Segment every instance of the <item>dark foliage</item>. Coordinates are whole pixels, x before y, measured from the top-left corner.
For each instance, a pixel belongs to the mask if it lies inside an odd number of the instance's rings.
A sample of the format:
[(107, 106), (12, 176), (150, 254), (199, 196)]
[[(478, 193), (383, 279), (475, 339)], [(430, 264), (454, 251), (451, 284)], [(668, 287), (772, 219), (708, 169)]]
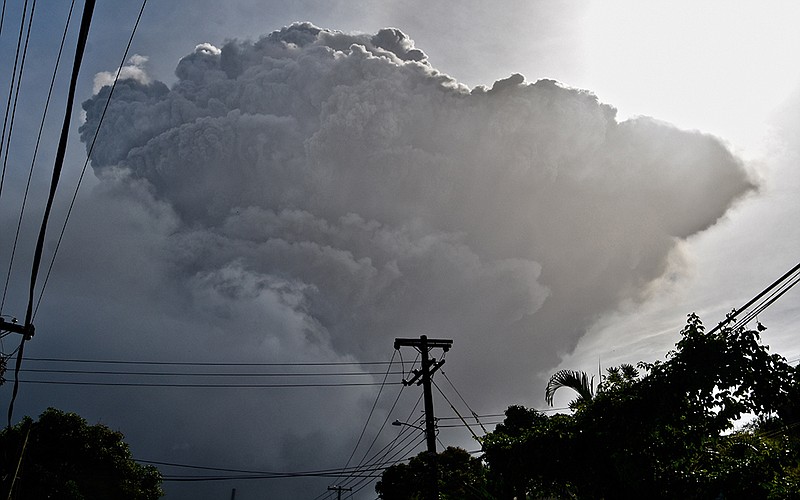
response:
[[(536, 411), (514, 406), (507, 409), (505, 422), (482, 439), (489, 478), (500, 498), (657, 499), (701, 499), (800, 498), (800, 449), (797, 428), (800, 411), (800, 376), (782, 357), (769, 354), (767, 346), (760, 344), (759, 331), (725, 328), (708, 335), (698, 317), (691, 314), (680, 340), (664, 362), (640, 363), (638, 369), (628, 364), (610, 369), (590, 398), (580, 393), (571, 415), (548, 416)], [(737, 419), (750, 413), (763, 417), (759, 423), (746, 430), (730, 432)]]
[(412, 458), (408, 464), (396, 464), (385, 470), (381, 480), (377, 483), (375, 489), (381, 499), (388, 500), (424, 500), (430, 490), (431, 478), (434, 462), (437, 473), (437, 481), (440, 500), (477, 500), (493, 498), (488, 492), (486, 480), (486, 471), (480, 460), (473, 457), (463, 449), (454, 447), (447, 447), (443, 452), (436, 454), (424, 452)]
[(8, 495), (13, 481), (13, 495), (9, 497), (19, 500), (37, 500), (49, 498), (63, 500), (154, 500), (162, 497), (160, 473), (153, 467), (140, 465), (133, 460), (127, 444), (123, 440), (123, 435), (103, 425), (90, 425), (78, 415), (48, 408), (36, 422), (26, 416), (20, 424), (0, 431), (0, 470), (4, 498)]

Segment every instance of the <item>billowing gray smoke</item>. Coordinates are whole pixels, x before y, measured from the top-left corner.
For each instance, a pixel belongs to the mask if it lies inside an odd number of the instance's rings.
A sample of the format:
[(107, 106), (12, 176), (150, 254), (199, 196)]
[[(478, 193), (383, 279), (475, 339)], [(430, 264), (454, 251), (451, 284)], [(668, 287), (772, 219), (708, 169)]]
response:
[[(373, 36), (344, 34), (298, 23), (254, 41), (230, 41), (220, 49), (205, 43), (180, 61), (172, 89), (135, 71), (118, 85), (90, 160), (107, 191), (136, 193), (144, 211), (165, 222), (157, 227), (164, 239), (161, 265), (184, 314), (200, 309), (226, 343), (253, 343), (268, 358), (312, 359), (320, 351), (360, 359), (385, 359), (395, 337), (425, 335), (455, 339), (448, 363), (452, 377), (476, 405), (497, 410), (520, 400), (538, 403), (542, 388), (538, 377), (571, 349), (594, 320), (626, 299), (636, 299), (665, 269), (677, 242), (716, 223), (735, 199), (753, 187), (738, 160), (715, 138), (644, 118), (617, 123), (614, 110), (591, 94), (544, 79), (530, 85), (519, 75), (471, 90), (433, 68), (412, 41), (397, 29), (386, 29)], [(84, 105), (87, 120), (81, 131), (84, 143), (94, 134), (109, 90), (106, 86)], [(251, 314), (235, 309), (250, 303)]]

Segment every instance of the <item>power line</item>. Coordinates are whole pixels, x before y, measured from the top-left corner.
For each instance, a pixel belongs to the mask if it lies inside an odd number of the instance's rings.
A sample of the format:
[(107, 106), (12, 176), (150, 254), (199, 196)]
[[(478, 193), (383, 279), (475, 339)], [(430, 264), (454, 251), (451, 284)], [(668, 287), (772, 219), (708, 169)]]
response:
[(65, 24), (64, 30), (57, 55), (49, 88), (38, 132), (25, 189), (23, 196), (22, 202), (13, 244), (5, 283), (3, 291), (2, 300), (0, 300), (0, 312), (2, 312), (6, 297), (22, 223), (27, 201), (35, 164), (39, 149), (49, 107), (51, 100), (55, 82), (63, 51), (74, 7), (75, 0), (72, 0)]
[[(412, 451), (421, 445), (424, 438), (418, 438), (414, 442), (414, 433), (411, 427), (403, 427), (397, 436), (369, 459), (364, 466), (381, 463), (386, 463), (392, 461), (398, 456), (406, 453), (410, 446)], [(350, 498), (368, 484), (373, 481), (370, 481), (363, 485), (362, 484), (367, 480), (363, 479), (356, 480), (354, 478), (343, 481), (342, 485), (346, 486), (350, 486), (356, 489), (347, 497)], [(410, 420), (422, 401), (424, 395), (420, 394), (415, 404), (406, 418), (406, 421)], [(408, 435), (401, 440), (400, 439), (406, 431)]]
[[(336, 377), (343, 376), (367, 376), (384, 375), (384, 372), (284, 372), (280, 373), (274, 372), (180, 372), (177, 371), (169, 372), (125, 371), (70, 370), (50, 369), (22, 369), (21, 372), (32, 373), (98, 375), (152, 376), (203, 377), (321, 377), (332, 376)], [(401, 374), (401, 372), (391, 372), (388, 374)]]
[[(205, 482), (220, 481), (243, 480), (259, 480), (302, 477), (338, 477), (338, 473), (319, 473), (313, 474), (297, 473), (295, 474), (289, 473), (281, 475), (239, 475), (217, 476), (201, 476), (197, 475), (189, 476), (176, 476), (162, 475), (162, 480), (166, 482)], [(359, 475), (359, 477), (376, 478), (381, 477), (381, 474), (373, 473)]]
[[(472, 435), (474, 439), (478, 440), (479, 439), (475, 432), (471, 428), (464, 418), (460, 414), (452, 403), (449, 399), (444, 393), (435, 381), (436, 380), (431, 380), (434, 386), (444, 398), (462, 422), (467, 428)], [(481, 425), (482, 429), (486, 432), (486, 429)]]
[[(20, 65), (19, 74), (16, 83), (16, 88), (14, 91), (13, 106), (11, 112), (11, 118), (9, 123), (7, 140), (3, 160), (3, 165), (2, 169), (4, 178), (6, 170), (9, 154), (11, 147), (11, 141), (17, 106), (19, 99), (19, 94), (26, 61), (29, 42), (36, 4), (36, 0), (33, 0), (31, 7), (27, 28), (24, 47), (22, 53), (22, 59)], [(2, 192), (2, 180), (0, 180), (0, 195)], [(23, 11), (23, 26), (25, 16)]]
[(390, 364), (385, 375), (380, 388), (363, 427), (355, 445), (343, 469), (345, 469), (349, 466), (350, 462), (355, 454), (368, 426), (370, 420), (373, 414), (376, 407), (384, 386), (387, 380), (391, 366), (391, 362), (394, 362), (395, 352), (390, 360)]
[(755, 303), (771, 292), (777, 287), (781, 291), (776, 295), (774, 293), (759, 305), (759, 311), (763, 311), (767, 307), (776, 301), (776, 300), (797, 283), (797, 276), (787, 287), (786, 282), (792, 276), (797, 274), (800, 269), (800, 263), (799, 263), (759, 293), (743, 306), (727, 315), (725, 319), (712, 329), (708, 334), (712, 334), (730, 323), (737, 325), (744, 325), (742, 321), (736, 323), (736, 317)]
[[(488, 414), (486, 415), (478, 415), (480, 419), (481, 418), (487, 418), (504, 417), (504, 414)], [(448, 417), (437, 417), (438, 420), (459, 420), (463, 417), (457, 416), (452, 416)]]
[[(405, 386), (402, 385), (395, 399), (384, 420), (379, 428), (370, 444), (364, 452), (361, 459), (356, 467), (357, 468), (364, 466), (370, 451), (371, 451), (380, 436), (397, 404), (403, 393)], [(347, 477), (343, 482), (336, 485), (342, 487), (348, 485), (346, 483), (352, 479)]]
[[(551, 408), (550, 407), (541, 409), (537, 408), (532, 408), (539, 412), (543, 412), (564, 411), (571, 409), (568, 407), (559, 407)], [(492, 418), (505, 417), (505, 413), (496, 413), (494, 414), (490, 414), (476, 415), (480, 418)], [(447, 417), (437, 417), (437, 420), (459, 420), (463, 417), (457, 416), (451, 416)]]
[[(387, 458), (389, 454), (396, 450), (398, 446), (402, 446), (400, 453), (407, 447), (410, 439), (413, 439), (414, 435), (409, 432), (402, 440), (400, 439), (408, 429), (403, 427), (396, 437), (375, 453), (359, 467), (365, 467), (391, 460), (397, 456), (395, 455), (391, 458)], [(422, 400), (422, 395), (421, 393), (409, 414), (406, 420), (410, 419)], [(353, 486), (354, 478), (347, 478), (339, 484), (342, 486)], [(330, 496), (329, 491), (325, 491), (313, 499), (318, 500), (323, 497)], [(354, 482), (356, 487), (364, 479)]]
[[(241, 474), (266, 475), (284, 476), (289, 475), (306, 474), (310, 475), (338, 473), (343, 470), (340, 468), (333, 468), (312, 470), (300, 471), (270, 471), (243, 469), (225, 468), (219, 467), (203, 466), (192, 464), (188, 464), (160, 461), (134, 459), (137, 463), (196, 470), (219, 472), (225, 472)], [(370, 470), (381, 470), (377, 467)], [(348, 470), (357, 470), (353, 468)]]
[[(4, 117), (2, 132), (0, 135), (0, 152), (4, 151), (4, 146), (7, 150), (10, 144), (10, 131), (7, 139), (6, 132), (10, 125), (9, 118), (12, 107), (12, 98), (14, 94), (15, 83), (19, 89), (17, 80), (20, 51), (22, 44), (22, 37), (24, 32), (25, 22), (27, 16), (28, 0), (25, 0), (22, 11), (22, 15), (15, 53), (14, 63), (11, 75), (11, 79)], [(6, 168), (5, 161), (2, 170), (2, 174), (0, 174), (0, 197), (2, 197)], [(20, 68), (19, 76), (20, 80), (22, 72)], [(13, 114), (11, 118), (13, 123)]]
[(799, 267), (794, 269), (794, 276), (783, 281), (780, 286), (775, 289), (763, 298), (762, 302), (760, 303), (742, 319), (736, 321), (733, 327), (735, 328), (744, 326), (757, 316), (781, 297), (800, 281), (800, 264)]
[(442, 374), (455, 392), (461, 400), (465, 405), (475, 419), (477, 423), (482, 429), (485, 434), (487, 430), (481, 422), (477, 414), (469, 405), (463, 397), (449, 378), (444, 370), (442, 370)]
[[(139, 13), (133, 27), (115, 78), (112, 84), (104, 107), (99, 120), (91, 142), (87, 150), (87, 155), (71, 200), (46, 274), (32, 317), (36, 314), (48, 283), (54, 264), (57, 255), (70, 217), (93, 150), (101, 127), (125, 62), (127, 57), (147, 3), (147, 0), (143, 0)], [(30, 301), (33, 302), (33, 289), (31, 289)], [(86, 0), (90, 1), (94, 4), (94, 0)]]
[(92, 386), (101, 387), (107, 386), (112, 387), (151, 387), (174, 388), (235, 388), (239, 389), (262, 388), (304, 388), (327, 387), (345, 387), (368, 386), (400, 385), (400, 382), (392, 383), (362, 382), (322, 383), (282, 384), (247, 384), (243, 383), (237, 384), (186, 383), (110, 382), (38, 380), (20, 380), (19, 383), (27, 384), (54, 385)]
[(372, 449), (377, 441), (381, 433), (385, 427), (392, 412), (396, 406), (404, 390), (405, 386), (401, 385), (400, 389), (396, 397), (392, 406), (386, 414), (386, 416), (384, 420), (379, 428), (370, 444), (364, 452), (361, 459), (356, 467), (361, 467), (366, 460), (369, 453)]
[[(412, 453), (423, 444), (426, 440), (425, 436), (419, 437), (415, 442), (413, 439), (413, 432), (411, 435), (412, 439), (400, 448), (394, 448), (394, 453), (383, 462), (381, 464), (381, 468), (385, 469), (389, 466), (410, 460), (414, 456), (408, 454)], [(351, 498), (359, 491), (370, 484), (377, 478), (383, 476), (381, 474), (371, 478), (367, 477), (363, 477), (351, 485), (353, 489), (352, 493), (349, 494), (347, 498)], [(402, 459), (396, 459), (400, 456), (406, 456)]]
[[(441, 424), (436, 427), (440, 428), (460, 428), (466, 426), (469, 430), (469, 425), (465, 423), (463, 424), (445, 424), (443, 425)], [(503, 421), (498, 421), (494, 422), (485, 422), (485, 425), (489, 426), (493, 425), (497, 425), (503, 423)], [(476, 437), (473, 432), (473, 437), (478, 438)]]
[(60, 363), (85, 363), (108, 364), (139, 365), (187, 366), (235, 366), (239, 367), (276, 366), (341, 366), (372, 365), (390, 365), (392, 361), (371, 361), (361, 362), (357, 361), (335, 362), (236, 362), (207, 362), (191, 361), (187, 362), (179, 361), (132, 360), (90, 359), (35, 357), (28, 357), (29, 361), (49, 362)]
[(211, 481), (234, 480), (271, 479), (302, 477), (339, 477), (344, 473), (353, 474), (357, 477), (368, 479), (380, 477), (382, 471), (388, 466), (408, 460), (407, 458), (398, 460), (394, 459), (367, 467), (344, 469), (340, 468), (296, 471), (263, 471), (214, 467), (158, 461), (135, 459), (136, 462), (144, 464), (213, 472), (226, 472), (231, 474), (201, 475), (192, 475), (166, 474), (162, 475), (164, 481)]
[[(50, 188), (34, 253), (31, 273), (28, 302), (24, 324), (25, 328), (32, 328), (34, 297), (35, 288), (44, 245), (48, 222), (64, 162), (76, 87), (94, 9), (95, 0), (86, 0), (80, 27), (68, 92), (65, 114), (56, 154)], [(18, 394), (19, 382), (19, 372), (24, 354), (24, 349), (28, 336), (23, 334), (17, 355), (14, 374), (15, 378), (8, 410), (8, 425), (11, 425), (14, 403)]]

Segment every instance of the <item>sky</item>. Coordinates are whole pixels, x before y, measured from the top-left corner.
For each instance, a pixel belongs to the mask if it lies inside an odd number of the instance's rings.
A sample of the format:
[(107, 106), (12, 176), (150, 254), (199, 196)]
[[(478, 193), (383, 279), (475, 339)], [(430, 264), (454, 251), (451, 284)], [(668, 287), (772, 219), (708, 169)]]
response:
[[(452, 338), (435, 395), (440, 444), (479, 449), (455, 413), (498, 416), (511, 403), (543, 408), (545, 380), (558, 368), (595, 371), (624, 362), (663, 360), (691, 311), (713, 325), (797, 263), (800, 106), (800, 9), (793, 2), (469, 1), (452, 4), (339, 1), (232, 1), (221, 10), (218, 1), (150, 1), (146, 6), (96, 141), (43, 296), (23, 368), (92, 371), (87, 373), (24, 372), (13, 419), (54, 406), (122, 431), (138, 460), (234, 470), (288, 472), (330, 470), (361, 464), (400, 436), (397, 460), (423, 450), (422, 437), (415, 427), (387, 425), (395, 419), (417, 425), (421, 387), (398, 384), (414, 365), (413, 349), (393, 350), (394, 338)], [(80, 75), (67, 159), (43, 255), (49, 264), (69, 204), (140, 6), (135, 2), (106, 1), (97, 6)], [(0, 204), (3, 235), (14, 234), (42, 111), (69, 5), (65, 2), (35, 12)], [(24, 318), (30, 261), (47, 191), (67, 87), (67, 64), (63, 64), (39, 149), (2, 315)], [(168, 499), (238, 498), (333, 498), (332, 483), (353, 488), (352, 498), (375, 498), (373, 484), (356, 478), (304, 477), (164, 484)], [(800, 319), (797, 291), (792, 290), (757, 319), (768, 327), (763, 341), (792, 361), (800, 355), (792, 328)], [(0, 65), (12, 68), (22, 2), (10, 2), (1, 34)], [(43, 358), (230, 365), (56, 363)], [(12, 252), (11, 236), (0, 238), (0, 262), (8, 263)], [(36, 384), (36, 380), (116, 383), (108, 386)], [(159, 465), (165, 476), (211, 473)], [(68, 31), (65, 61), (73, 54), (77, 20)], [(292, 378), (242, 376), (255, 371), (298, 375)], [(111, 371), (158, 371), (161, 375), (105, 375)], [(19, 339), (3, 337), (2, 352), (10, 353)], [(0, 400), (5, 408), (12, 384), (0, 386)], [(259, 387), (178, 387), (202, 383)], [(289, 383), (327, 387), (264, 387)], [(226, 376), (185, 375), (212, 371)]]

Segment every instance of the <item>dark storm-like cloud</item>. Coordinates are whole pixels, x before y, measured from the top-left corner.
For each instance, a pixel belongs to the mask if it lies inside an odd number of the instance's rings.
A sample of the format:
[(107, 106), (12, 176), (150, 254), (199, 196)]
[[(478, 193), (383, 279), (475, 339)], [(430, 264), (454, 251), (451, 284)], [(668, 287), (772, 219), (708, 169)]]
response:
[[(618, 123), (614, 110), (591, 93), (544, 80), (529, 84), (519, 75), (471, 90), (431, 66), (412, 40), (396, 28), (372, 35), (339, 33), (305, 23), (292, 25), (253, 41), (229, 41), (220, 48), (203, 43), (177, 64), (177, 82), (171, 88), (138, 72), (119, 83), (90, 160), (106, 190), (135, 190), (145, 213), (170, 222), (157, 225), (160, 264), (180, 311), (199, 311), (226, 341), (273, 360), (303, 352), (326, 358), (383, 356), (396, 336), (428, 335), (455, 339), (451, 372), (462, 378), (471, 399), (501, 406), (540, 393), (533, 384), (540, 372), (552, 368), (598, 317), (622, 301), (636, 298), (663, 273), (678, 242), (714, 224), (737, 198), (753, 188), (739, 161), (715, 138), (641, 117)], [(82, 139), (88, 142), (96, 127), (109, 90), (106, 86), (86, 103)]]
[[(738, 162), (716, 139), (643, 118), (617, 123), (614, 108), (600, 103), (594, 95), (546, 80), (527, 85), (519, 74), (472, 92), (430, 66), (408, 36), (392, 28), (372, 36), (342, 34), (303, 23), (286, 27), (254, 42), (230, 41), (220, 49), (204, 43), (178, 63), (174, 88), (132, 77), (120, 82), (91, 160), (99, 178), (119, 170), (151, 187), (157, 200), (170, 204), (183, 224), (172, 238), (187, 285), (197, 273), (212, 273), (233, 263), (264, 278), (276, 276), (302, 286), (306, 311), (344, 352), (375, 351), (372, 345), (394, 335), (424, 330), (434, 324), (447, 336), (503, 337), (510, 330), (535, 342), (542, 359), (569, 348), (594, 318), (662, 274), (675, 242), (713, 224), (735, 198), (752, 187)], [(85, 139), (94, 131), (108, 86), (84, 105), (88, 120), (81, 130)], [(564, 325), (538, 325), (536, 311), (545, 304)], [(471, 331), (460, 319), (475, 314), (469, 322), (495, 331)]]

